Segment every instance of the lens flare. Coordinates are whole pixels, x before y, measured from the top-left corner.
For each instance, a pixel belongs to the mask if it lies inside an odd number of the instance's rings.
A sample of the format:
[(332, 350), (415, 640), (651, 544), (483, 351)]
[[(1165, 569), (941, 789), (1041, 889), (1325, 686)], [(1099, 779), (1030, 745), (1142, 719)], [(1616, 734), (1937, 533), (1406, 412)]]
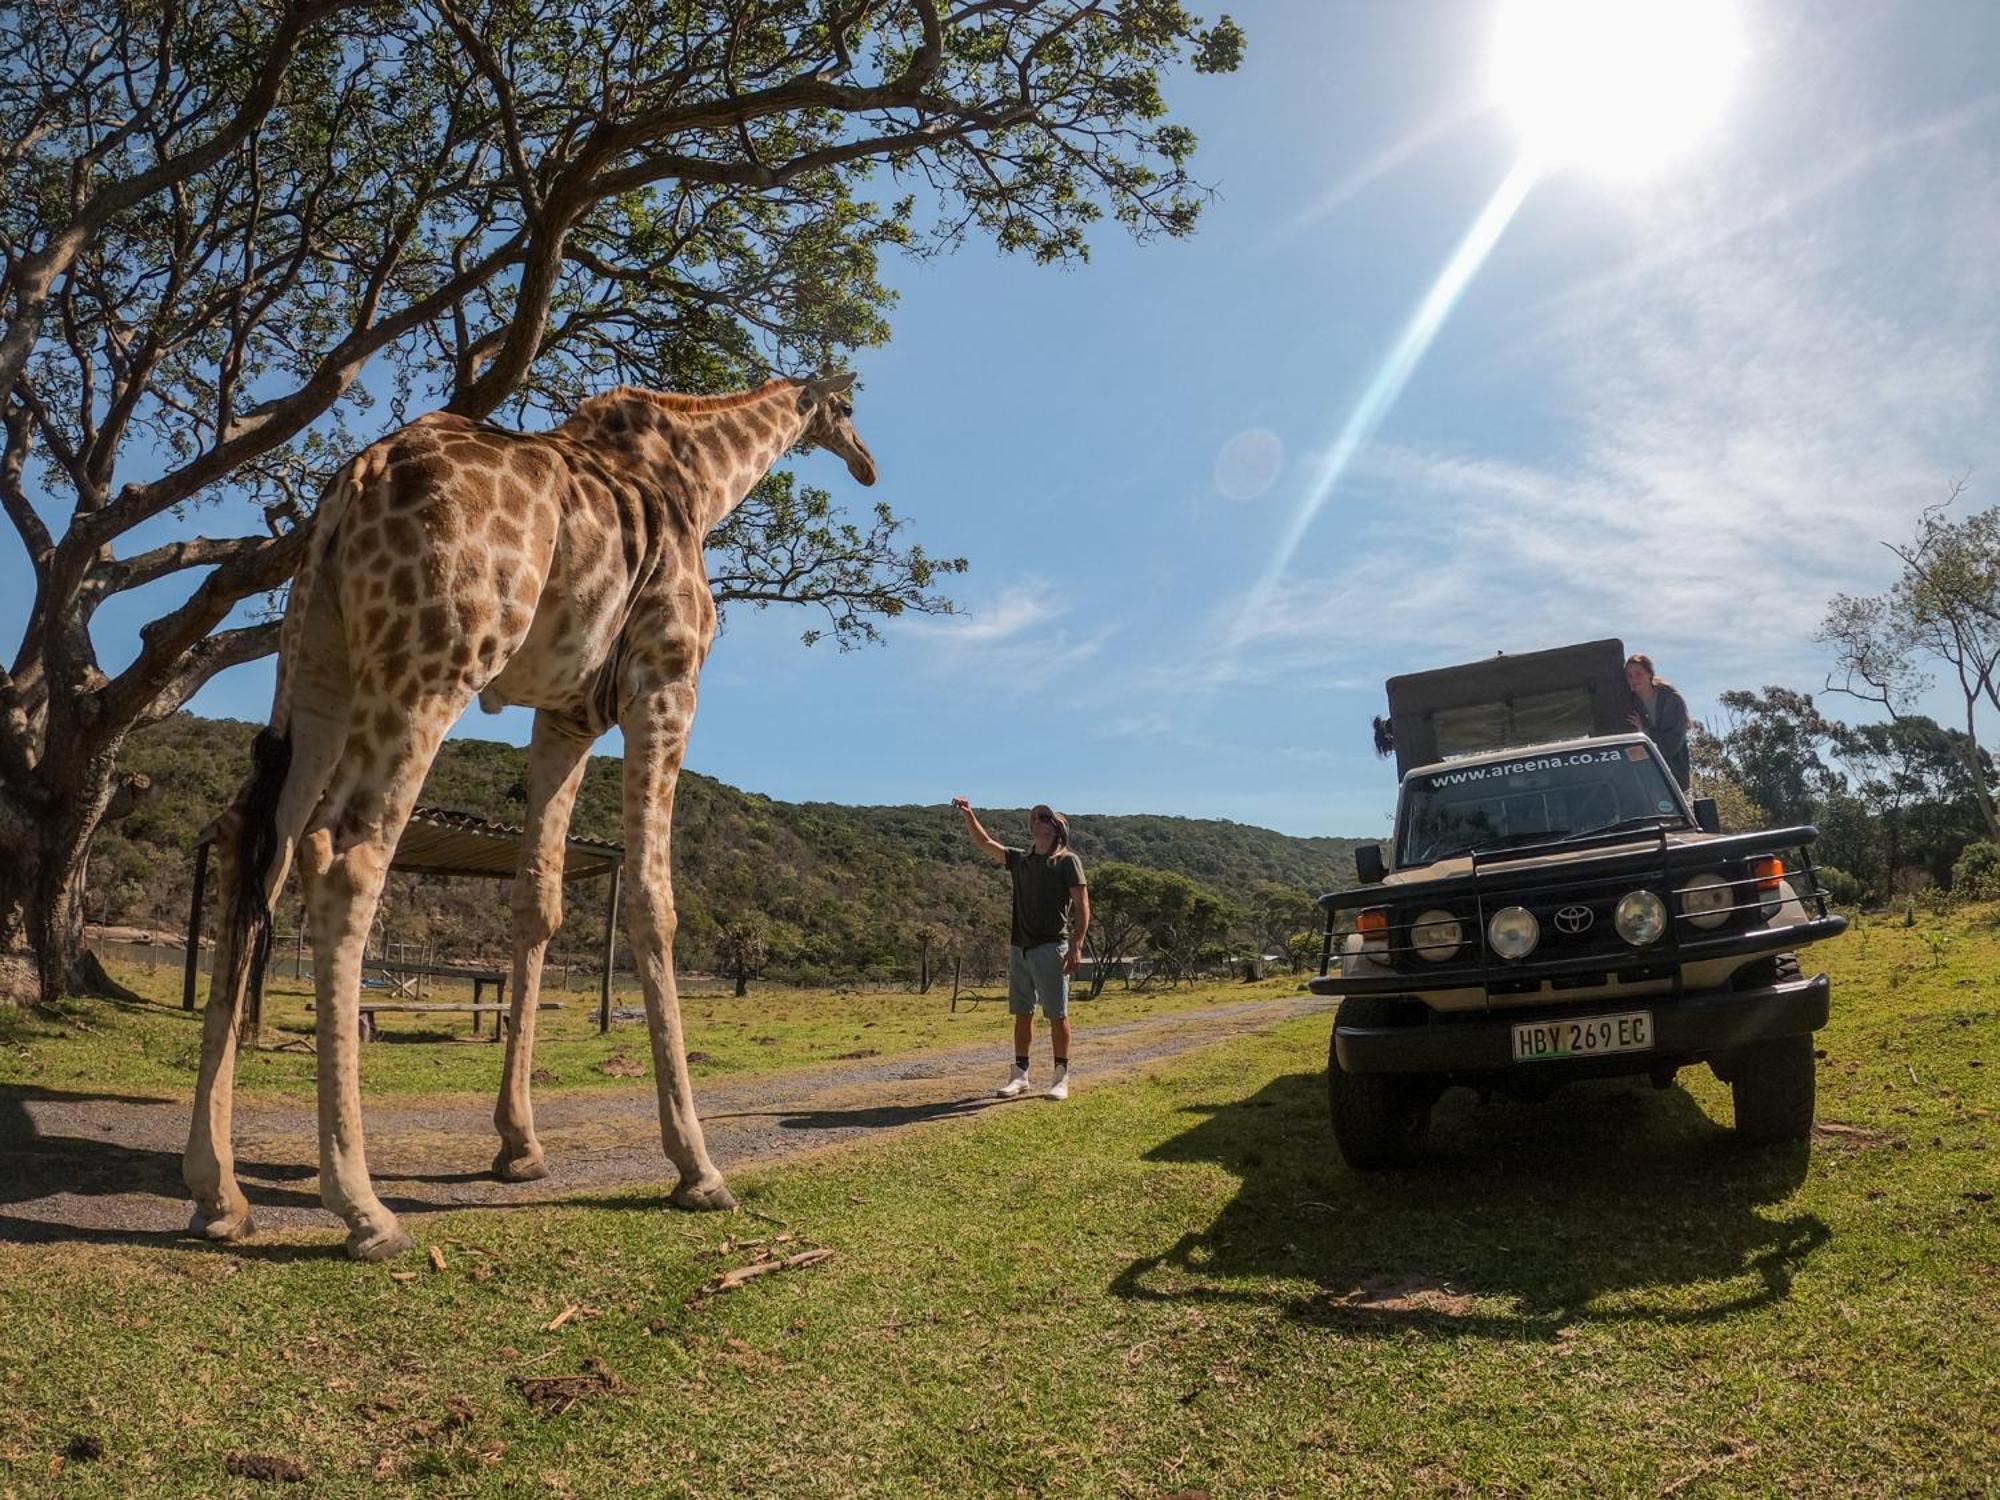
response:
[(1247, 637), (1356, 454), (1372, 437), (1396, 401), (1445, 320), (1533, 186), (1540, 168), (1526, 157), (1511, 169), (1440, 273), (1346, 421), (1334, 443), (1318, 467), (1266, 573), (1252, 591), (1235, 634), (1238, 642)]

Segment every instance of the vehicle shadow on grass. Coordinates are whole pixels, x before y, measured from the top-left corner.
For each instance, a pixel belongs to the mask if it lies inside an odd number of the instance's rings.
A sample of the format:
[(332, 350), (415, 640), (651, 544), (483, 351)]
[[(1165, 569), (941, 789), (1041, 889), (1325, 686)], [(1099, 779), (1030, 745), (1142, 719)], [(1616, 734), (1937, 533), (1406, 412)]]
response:
[(1479, 1336), (1545, 1341), (1577, 1322), (1702, 1322), (1722, 1320), (1784, 1299), (1800, 1267), (1832, 1234), (1819, 1217), (1782, 1210), (1807, 1173), (1806, 1148), (1745, 1148), (1680, 1089), (1654, 1091), (1642, 1080), (1577, 1084), (1540, 1103), (1480, 1102), (1467, 1090), (1452, 1090), (1438, 1103), (1428, 1149), (1409, 1169), (1363, 1175), (1345, 1167), (1331, 1141), (1323, 1073), (1282, 1076), (1245, 1101), (1190, 1107), (1201, 1119), (1146, 1155), (1150, 1161), (1216, 1163), (1243, 1177), (1241, 1190), (1210, 1225), (1129, 1266), (1112, 1284), (1114, 1294), (1140, 1300), (1276, 1303), (1297, 1320), (1348, 1334)]

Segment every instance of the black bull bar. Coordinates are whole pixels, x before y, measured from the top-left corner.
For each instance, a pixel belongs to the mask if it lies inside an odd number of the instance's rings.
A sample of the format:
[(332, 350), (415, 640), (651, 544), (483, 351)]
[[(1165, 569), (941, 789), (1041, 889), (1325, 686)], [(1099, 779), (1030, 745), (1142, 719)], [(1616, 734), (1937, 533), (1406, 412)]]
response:
[[(1802, 825), (1675, 843), (1666, 836), (1672, 830), (1624, 831), (1482, 853), (1474, 850), (1467, 874), (1402, 886), (1379, 885), (1321, 896), (1317, 902), (1327, 916), (1319, 974), (1308, 986), (1317, 994), (1347, 996), (1403, 994), (1416, 990), (1464, 989), (1637, 968), (1671, 969), (1674, 996), (1682, 994), (1681, 964), (1792, 949), (1842, 933), (1848, 919), (1831, 914), (1809, 852), (1818, 829)], [(1654, 890), (1666, 905), (1668, 919), (1661, 939), (1651, 944), (1562, 957), (1507, 959), (1490, 953), (1486, 923), (1495, 909), (1553, 895), (1599, 898), (1618, 888)], [(1341, 928), (1341, 914), (1383, 906), (1470, 909), (1471, 930), (1463, 944), (1472, 959), (1436, 962), (1415, 957), (1414, 944), (1388, 947), (1401, 972), (1346, 975), (1337, 972), (1337, 943), (1354, 928)], [(1782, 870), (1808, 919), (1775, 928), (1758, 922), (1764, 900), (1753, 874), (1726, 880), (1732, 896), (1724, 919), (1729, 930), (1703, 932), (1682, 911), (1682, 880), (1792, 850), (1797, 859)], [(1596, 858), (1564, 858), (1560, 864), (1522, 867), (1531, 860), (1587, 854), (1606, 850)], [(1408, 936), (1407, 910), (1399, 929)]]

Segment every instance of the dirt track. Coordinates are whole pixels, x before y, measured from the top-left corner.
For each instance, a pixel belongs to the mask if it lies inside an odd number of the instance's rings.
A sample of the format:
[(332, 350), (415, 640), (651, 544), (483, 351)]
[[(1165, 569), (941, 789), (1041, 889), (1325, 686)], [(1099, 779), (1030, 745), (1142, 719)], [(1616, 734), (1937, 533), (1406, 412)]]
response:
[[(189, 1209), (178, 1173), (189, 1109), (185, 1102), (0, 1089), (0, 1242), (73, 1239), (146, 1240), (180, 1234)], [(549, 1094), (536, 1102), (537, 1127), (553, 1173), (525, 1186), (499, 1184), (486, 1173), (495, 1147), (490, 1099), (376, 1100), (367, 1107), (368, 1152), (378, 1192), (400, 1214), (554, 1201), (609, 1188), (672, 1182), (660, 1145), (651, 1082), (628, 1089)], [(1006, 1067), (990, 1042), (760, 1077), (703, 1081), (696, 1089), (711, 1154), (725, 1172), (995, 1108), (1058, 1107), (1034, 1094), (1006, 1103), (991, 1096)], [(338, 1226), (318, 1203), (313, 1105), (309, 1098), (239, 1098), (235, 1134), (239, 1177), (261, 1228)], [(1104, 1085), (1149, 1064), (1331, 1006), (1333, 1002), (1303, 996), (1236, 1004), (1077, 1030), (1077, 1093)], [(1036, 1063), (1046, 1084), (1046, 1050)]]

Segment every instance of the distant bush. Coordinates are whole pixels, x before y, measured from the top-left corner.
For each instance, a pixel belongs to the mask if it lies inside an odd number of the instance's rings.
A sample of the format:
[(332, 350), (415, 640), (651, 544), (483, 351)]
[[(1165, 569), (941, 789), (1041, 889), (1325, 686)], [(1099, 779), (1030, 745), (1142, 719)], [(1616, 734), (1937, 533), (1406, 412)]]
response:
[(1972, 900), (2000, 899), (2000, 848), (1990, 841), (1978, 840), (1966, 845), (1952, 869), (1952, 890), (1959, 898)]
[(1859, 907), (1867, 897), (1867, 885), (1859, 878), (1833, 865), (1821, 865), (1815, 868), (1819, 881), (1830, 902), (1841, 907)]

